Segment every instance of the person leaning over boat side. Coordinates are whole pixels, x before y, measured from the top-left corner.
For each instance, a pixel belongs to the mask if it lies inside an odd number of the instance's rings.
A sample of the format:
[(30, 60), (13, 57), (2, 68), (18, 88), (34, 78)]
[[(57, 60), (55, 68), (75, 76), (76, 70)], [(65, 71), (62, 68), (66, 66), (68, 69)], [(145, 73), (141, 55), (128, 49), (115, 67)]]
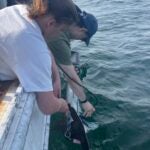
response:
[[(0, 11), (0, 80), (4, 81), (7, 80), (12, 80), (18, 78), (22, 86), (26, 92), (35, 92), (37, 98), (37, 102), (40, 109), (44, 114), (52, 114), (56, 112), (62, 112), (66, 113), (69, 109), (67, 103), (64, 99), (55, 97), (53, 91), (53, 87), (52, 83), (58, 79), (59, 75), (56, 66), (49, 50), (46, 43), (46, 40), (59, 35), (60, 32), (66, 30), (72, 23), (78, 19), (76, 12), (76, 8), (71, 0), (50, 0), (46, 1), (38, 0), (33, 0), (33, 4), (29, 6), (25, 5), (16, 5), (2, 9)], [(52, 80), (52, 74), (54, 79), (52, 82)]]
[(64, 72), (70, 76), (70, 78), (67, 78), (68, 81), (71, 87), (75, 94), (79, 97), (81, 104), (81, 105), (84, 110), (84, 115), (88, 117), (89, 115), (90, 117), (95, 110), (95, 109), (92, 104), (88, 101), (87, 100), (86, 95), (83, 88), (77, 84), (72, 80), (74, 80), (80, 84), (82, 84), (82, 83), (76, 72), (74, 67), (71, 61), (71, 54), (70, 39), (85, 41), (88, 46), (90, 38), (94, 35), (97, 30), (98, 26), (96, 18), (91, 14), (84, 12), (82, 12), (76, 5), (78, 12), (78, 13), (80, 20), (78, 23), (79, 24), (74, 24), (71, 26), (70, 27), (70, 32), (64, 32), (58, 37), (52, 40), (50, 40), (48, 41), (48, 45), (54, 56), (56, 61), (64, 71)]

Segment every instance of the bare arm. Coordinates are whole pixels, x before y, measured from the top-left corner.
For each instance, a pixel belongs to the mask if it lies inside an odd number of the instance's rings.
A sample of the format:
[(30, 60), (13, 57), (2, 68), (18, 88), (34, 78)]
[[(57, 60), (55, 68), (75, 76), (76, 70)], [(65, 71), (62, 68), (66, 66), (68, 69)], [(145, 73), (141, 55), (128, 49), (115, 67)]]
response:
[[(86, 98), (86, 94), (85, 96), (84, 89), (80, 86), (78, 85), (73, 81), (69, 78), (67, 76), (67, 79), (70, 85), (74, 92), (79, 98), (81, 101), (85, 100)], [(62, 69), (74, 80), (82, 85), (82, 83), (80, 79), (77, 74), (73, 65), (61, 65)]]
[(58, 112), (62, 112), (65, 113), (69, 111), (69, 109), (67, 103), (64, 99), (55, 97), (53, 93), (53, 91), (48, 91), (50, 92), (40, 92), (36, 93), (37, 98), (37, 102), (40, 109), (43, 113), (48, 115), (51, 114)]
[(52, 71), (53, 83), (54, 95), (57, 97), (61, 97), (61, 85), (59, 72), (55, 61), (53, 56), (51, 53), (52, 61)]
[(60, 97), (61, 92), (60, 79), (59, 72), (54, 59), (53, 55), (51, 53), (52, 63), (52, 71), (53, 83), (53, 87), (54, 91), (42, 92), (40, 92), (36, 93), (37, 97), (37, 102), (40, 109), (44, 114), (52, 114), (58, 112), (63, 112), (65, 113), (70, 110), (69, 109), (67, 103), (64, 99), (60, 98), (57, 97)]
[[(74, 93), (79, 97), (80, 101), (84, 101), (86, 98), (86, 97), (83, 87), (80, 86), (73, 81), (74, 79), (76, 82), (77, 82), (81, 84), (82, 86), (82, 83), (80, 79), (77, 74), (73, 65), (67, 65), (69, 66), (65, 65), (61, 65), (62, 69), (72, 78), (71, 79), (70, 78), (67, 78), (70, 85)], [(91, 116), (91, 115), (95, 110), (95, 109), (90, 102), (86, 101), (88, 102), (82, 104), (82, 109), (83, 107), (85, 116)], [(72, 79), (73, 79), (73, 80), (71, 80)]]

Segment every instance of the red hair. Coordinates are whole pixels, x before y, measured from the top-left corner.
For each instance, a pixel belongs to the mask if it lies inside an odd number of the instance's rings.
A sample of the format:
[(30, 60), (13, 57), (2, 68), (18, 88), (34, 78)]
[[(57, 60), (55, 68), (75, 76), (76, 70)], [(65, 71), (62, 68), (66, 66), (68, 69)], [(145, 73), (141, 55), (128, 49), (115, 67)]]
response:
[(63, 22), (70, 23), (77, 22), (78, 20), (78, 18), (76, 8), (73, 2), (71, 1), (73, 0), (33, 0), (31, 5), (29, 5), (29, 16), (34, 19), (41, 16), (49, 14), (52, 14), (56, 20), (56, 21), (60, 23)]

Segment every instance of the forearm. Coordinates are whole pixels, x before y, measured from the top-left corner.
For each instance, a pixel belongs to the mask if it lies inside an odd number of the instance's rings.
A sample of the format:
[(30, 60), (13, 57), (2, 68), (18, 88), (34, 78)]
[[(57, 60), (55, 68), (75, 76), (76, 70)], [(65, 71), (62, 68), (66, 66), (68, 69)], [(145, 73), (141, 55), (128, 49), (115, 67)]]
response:
[(52, 54), (51, 53), (52, 61), (52, 73), (53, 81), (60, 80), (60, 77), (57, 65), (56, 64), (55, 60)]
[[(81, 101), (85, 100), (86, 98), (86, 97), (83, 87), (79, 86), (82, 85), (82, 83), (80, 79), (77, 74), (74, 74), (72, 79), (74, 80), (68, 79), (68, 81), (72, 89), (77, 96), (78, 96)], [(76, 81), (77, 83), (73, 82)], [(76, 84), (79, 83), (80, 85)]]
[(79, 97), (80, 101), (84, 102), (81, 104), (83, 105), (81, 105), (84, 111), (84, 115), (87, 117), (91, 116), (92, 114), (95, 110), (95, 109), (92, 104), (88, 101), (86, 101), (86, 97), (83, 87), (75, 83), (76, 82), (77, 82), (82, 85), (82, 83), (80, 79), (77, 74), (73, 65), (65, 66), (66, 65), (61, 65), (61, 67), (66, 74), (68, 74), (69, 78), (68, 76), (67, 78), (72, 89), (75, 94)]
[(64, 99), (55, 97), (53, 93), (54, 92), (38, 92), (37, 94), (36, 92), (37, 99), (37, 103), (39, 107), (39, 108), (44, 114), (48, 115), (58, 112), (64, 112), (64, 113), (68, 111), (68, 107), (66, 101)]
[[(78, 96), (81, 101), (85, 100), (86, 98), (86, 97), (83, 87), (79, 86), (82, 85), (82, 83), (75, 70), (73, 65), (68, 66), (62, 65), (61, 64), (62, 69), (67, 73), (69, 77), (67, 77), (67, 79), (74, 93)], [(79, 83), (80, 85), (76, 84)], [(75, 83), (76, 81), (77, 83)]]

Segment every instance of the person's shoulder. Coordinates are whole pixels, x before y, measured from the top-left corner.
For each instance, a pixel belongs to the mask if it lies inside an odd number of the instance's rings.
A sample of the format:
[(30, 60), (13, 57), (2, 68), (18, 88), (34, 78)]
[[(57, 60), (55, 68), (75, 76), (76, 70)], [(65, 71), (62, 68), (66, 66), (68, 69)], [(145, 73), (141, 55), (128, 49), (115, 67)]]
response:
[(7, 12), (11, 11), (9, 12), (15, 11), (15, 13), (21, 12), (20, 13), (28, 12), (27, 5), (23, 4), (17, 4), (7, 7), (4, 8), (0, 10), (1, 11), (9, 11)]
[(69, 43), (70, 41), (70, 37), (68, 32), (62, 32), (59, 34), (60, 35), (54, 38), (49, 40), (50, 43), (61, 41), (63, 41)]

